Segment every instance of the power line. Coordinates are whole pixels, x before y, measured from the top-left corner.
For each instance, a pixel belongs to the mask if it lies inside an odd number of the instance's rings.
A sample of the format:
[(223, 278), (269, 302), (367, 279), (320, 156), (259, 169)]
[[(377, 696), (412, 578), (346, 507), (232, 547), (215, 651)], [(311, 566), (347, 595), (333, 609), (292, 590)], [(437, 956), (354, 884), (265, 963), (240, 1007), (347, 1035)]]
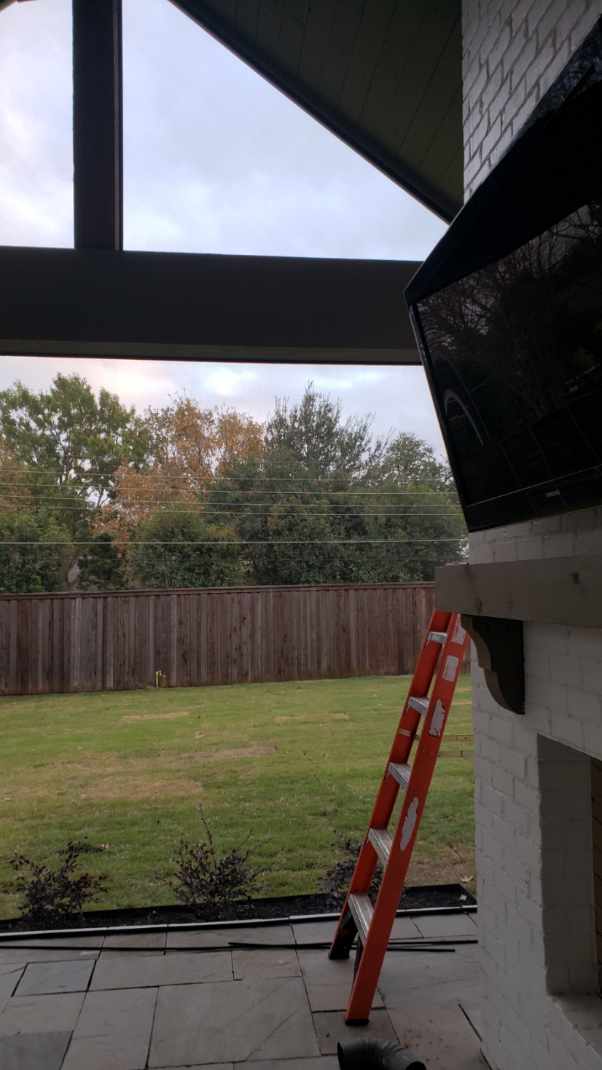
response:
[[(430, 539), (345, 539), (323, 540), (291, 540), (287, 539), (275, 540), (127, 540), (126, 545), (161, 546), (218, 546), (222, 547), (244, 545), (407, 545), (458, 542), (457, 537)], [(25, 541), (17, 540), (0, 540), (0, 546), (34, 546), (40, 549), (52, 546), (89, 546), (102, 547), (103, 543), (93, 540), (75, 540), (71, 541), (61, 540)]]
[[(187, 480), (191, 482), (201, 482), (203, 486), (225, 482), (251, 482), (256, 483), (275, 482), (291, 483), (289, 482), (324, 484), (345, 482), (346, 476), (337, 477), (289, 476), (278, 477), (260, 476), (211, 476), (196, 480), (188, 474), (170, 474), (152, 471), (141, 471), (134, 469), (127, 469), (125, 474), (137, 476), (152, 476), (156, 481), (161, 480), (168, 482), (176, 480)], [(53, 472), (48, 468), (9, 466), (0, 464), (0, 472), (14, 472), (26, 476), (35, 475), (39, 472)], [(395, 483), (408, 484), (419, 483), (423, 485), (440, 487), (440, 481), (428, 479), (408, 479), (396, 478)], [(99, 474), (98, 470), (92, 469), (80, 471), (75, 478), (83, 478)], [(48, 481), (37, 485), (55, 486), (57, 481)]]
[[(244, 503), (231, 503), (233, 507), (226, 510), (200, 504), (195, 507), (187, 508), (156, 502), (157, 513), (171, 514), (233, 517), (235, 519), (247, 519), (251, 517), (272, 517), (272, 513), (257, 509), (247, 508)], [(352, 512), (318, 511), (305, 508), (302, 503), (297, 503), (296, 508), (300, 516), (330, 517), (347, 519), (371, 517), (397, 518), (432, 517), (458, 517), (460, 512), (392, 512), (388, 511)], [(59, 500), (53, 503), (53, 508), (77, 512), (88, 503), (83, 502), (81, 507), (71, 505)], [(88, 505), (89, 509), (94, 512), (108, 512), (112, 508), (116, 513), (119, 502), (105, 505)], [(296, 503), (286, 503), (287, 508), (291, 508)], [(283, 503), (271, 503), (276, 507)], [(32, 500), (24, 498), (25, 502)], [(43, 498), (44, 501), (53, 499)]]
[[(438, 497), (441, 492), (433, 491), (358, 491), (352, 492), (338, 491), (329, 493), (334, 496), (344, 494), (350, 497), (399, 497), (406, 498), (429, 497)], [(87, 500), (77, 495), (61, 495), (59, 490), (59, 496), (51, 495), (17, 494), (10, 491), (3, 492), (4, 497), (28, 501), (74, 501), (85, 505)], [(140, 498), (130, 495), (119, 496), (118, 501), (129, 502), (136, 504), (162, 504), (162, 498)], [(221, 505), (225, 504), (240, 505), (244, 504), (235, 500), (214, 500), (208, 504)], [(307, 495), (315, 495), (314, 491), (296, 491), (289, 491), (290, 494)], [(273, 506), (274, 502), (257, 502), (252, 504), (267, 506)], [(256, 491), (240, 491), (241, 494), (253, 495)], [(264, 491), (261, 493), (283, 494), (279, 491)], [(12, 483), (7, 486), (22, 489), (18, 484)], [(110, 501), (105, 504), (114, 504)], [(287, 501), (283, 498), (279, 501)]]

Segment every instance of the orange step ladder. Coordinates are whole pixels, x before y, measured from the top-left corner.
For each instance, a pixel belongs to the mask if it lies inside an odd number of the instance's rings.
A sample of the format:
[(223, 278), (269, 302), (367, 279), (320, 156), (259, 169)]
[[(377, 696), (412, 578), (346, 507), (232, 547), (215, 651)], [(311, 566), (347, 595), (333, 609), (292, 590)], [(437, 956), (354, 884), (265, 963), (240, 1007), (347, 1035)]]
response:
[[(348, 958), (354, 939), (359, 936), (354, 978), (345, 1017), (348, 1024), (367, 1024), (383, 962), (432, 778), (457, 681), (469, 643), (469, 637), (462, 626), (459, 614), (435, 610), (432, 616), (403, 709), (384, 774), (376, 799), (367, 835), (359, 854), (346, 899), (329, 954), (330, 959)], [(368, 893), (379, 860), (384, 868), (376, 903), (373, 907)], [(395, 831), (391, 833), (388, 828), (400, 787), (406, 790)], [(407, 764), (420, 725), (422, 727), (413, 765)]]

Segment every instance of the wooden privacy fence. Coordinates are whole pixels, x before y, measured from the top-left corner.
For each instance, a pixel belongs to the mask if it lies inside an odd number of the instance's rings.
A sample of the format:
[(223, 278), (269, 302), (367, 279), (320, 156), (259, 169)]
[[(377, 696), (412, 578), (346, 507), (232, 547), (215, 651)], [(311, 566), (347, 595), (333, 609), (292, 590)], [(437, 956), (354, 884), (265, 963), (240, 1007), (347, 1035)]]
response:
[(355, 586), (269, 587), (0, 596), (0, 694), (25, 694), (132, 689), (154, 685), (157, 669), (165, 673), (169, 686), (182, 686), (405, 673), (411, 672), (434, 604), (434, 585), (379, 584)]

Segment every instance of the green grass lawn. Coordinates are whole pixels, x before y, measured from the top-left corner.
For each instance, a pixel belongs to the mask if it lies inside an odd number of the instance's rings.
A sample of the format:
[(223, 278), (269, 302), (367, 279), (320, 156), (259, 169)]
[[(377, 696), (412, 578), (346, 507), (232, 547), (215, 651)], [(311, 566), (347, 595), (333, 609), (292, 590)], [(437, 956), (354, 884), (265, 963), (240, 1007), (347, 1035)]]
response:
[[(42, 859), (70, 838), (87, 837), (92, 845), (106, 845), (102, 852), (85, 857), (91, 871), (110, 871), (111, 891), (97, 906), (135, 906), (173, 902), (173, 895), (163, 878), (174, 846), (181, 836), (194, 837), (200, 829), (195, 805), (201, 800), (219, 844), (230, 848), (246, 841), (263, 874), (259, 894), (276, 895), (312, 892), (333, 859), (333, 845), (343, 837), (362, 838), (409, 678), (369, 678), (0, 699), (0, 809), (2, 828), (0, 854), (0, 917), (15, 914), (16, 901), (5, 885), (11, 875), (5, 859), (16, 847)], [(469, 677), (462, 675), (420, 833), (409, 884), (473, 880), (472, 736)]]

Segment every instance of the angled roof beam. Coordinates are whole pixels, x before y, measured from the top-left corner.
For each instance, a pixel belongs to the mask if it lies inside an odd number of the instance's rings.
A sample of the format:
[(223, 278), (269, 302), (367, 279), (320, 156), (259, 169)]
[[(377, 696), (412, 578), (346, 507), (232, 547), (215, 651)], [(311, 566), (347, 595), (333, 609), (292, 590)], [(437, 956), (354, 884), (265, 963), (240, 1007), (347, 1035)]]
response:
[(0, 354), (91, 356), (173, 360), (390, 364), (420, 364), (403, 297), (405, 287), (419, 265), (415, 262), (313, 259), (0, 247), (0, 274), (2, 289), (0, 328)]
[(118, 250), (123, 247), (122, 108), (122, 23), (121, 0), (73, 0), (74, 186), (74, 223), (76, 248)]
[[(206, 0), (170, 0), (174, 5), (313, 117), (377, 168), (447, 222), (453, 218), (461, 205), (461, 200), (447, 195), (443, 190), (437, 188), (409, 164), (390, 153), (379, 138), (372, 135), (366, 125), (352, 120), (332, 101), (325, 101), (318, 91), (296, 74), (287, 70), (277, 57), (260, 48), (239, 26), (239, 20), (230, 15), (231, 4), (224, 4), (224, 12)], [(432, 0), (419, 0), (420, 4)]]
[[(14, 0), (0, 0), (0, 11), (1, 11), (11, 5), (16, 1)], [(19, 2), (25, 2), (25, 0), (19, 0)]]

